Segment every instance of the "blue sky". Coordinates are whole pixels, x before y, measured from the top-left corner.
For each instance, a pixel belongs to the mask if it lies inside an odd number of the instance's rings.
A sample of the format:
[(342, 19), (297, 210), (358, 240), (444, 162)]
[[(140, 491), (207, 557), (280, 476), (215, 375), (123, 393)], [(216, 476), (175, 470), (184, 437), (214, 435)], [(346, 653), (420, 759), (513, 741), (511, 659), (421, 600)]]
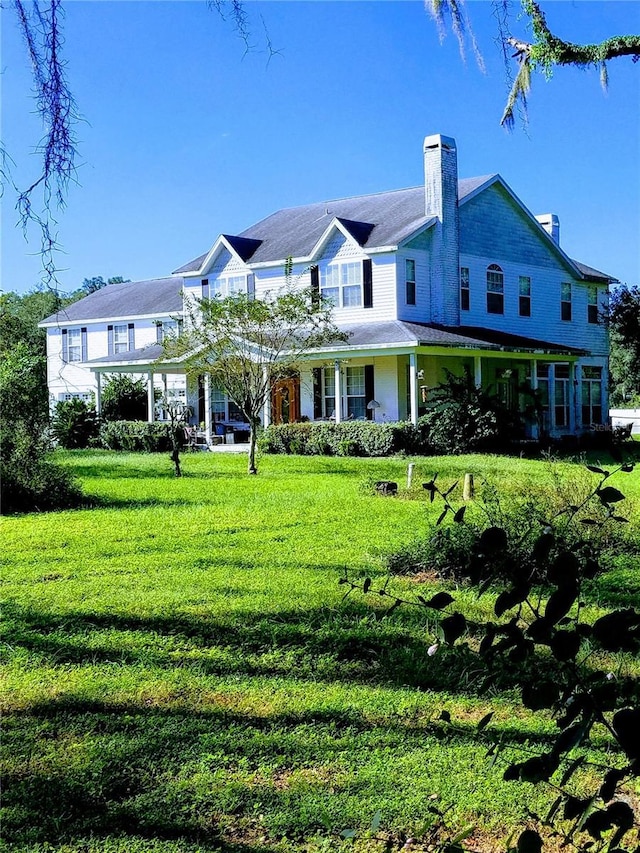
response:
[[(65, 25), (67, 72), (83, 121), (76, 129), (79, 141), (78, 185), (71, 188), (59, 229), (61, 290), (75, 290), (85, 277), (121, 275), (133, 279), (162, 276), (208, 249), (219, 233), (237, 233), (280, 207), (421, 184), (423, 136), (439, 132), (457, 139), (460, 178), (499, 172), (533, 214), (552, 212), (560, 217), (561, 243), (569, 255), (631, 284), (640, 283), (640, 66), (626, 59), (609, 63), (609, 93), (603, 94), (596, 71), (558, 70), (550, 81), (534, 79), (527, 128), (508, 133), (498, 126), (507, 93), (503, 60), (494, 43), (496, 29), (489, 2), (469, 2), (468, 11), (488, 69), (483, 76), (471, 55), (463, 62), (453, 35), (442, 44), (421, 2), (298, 2), (252, 2), (246, 4), (257, 50), (246, 56), (237, 35), (203, 2), (67, 0)], [(42, 134), (33, 106), (28, 65), (11, 8), (2, 11), (2, 137), (14, 164), (14, 180), (23, 187), (37, 174), (36, 146)], [(544, 4), (550, 25), (571, 41), (593, 41), (616, 34), (640, 31), (640, 2), (557, 1)], [(15, 225), (14, 197), (8, 189), (2, 201), (2, 290), (26, 291), (39, 284), (38, 232), (30, 231), (28, 243)], [(277, 54), (268, 59), (264, 43), (265, 26)]]

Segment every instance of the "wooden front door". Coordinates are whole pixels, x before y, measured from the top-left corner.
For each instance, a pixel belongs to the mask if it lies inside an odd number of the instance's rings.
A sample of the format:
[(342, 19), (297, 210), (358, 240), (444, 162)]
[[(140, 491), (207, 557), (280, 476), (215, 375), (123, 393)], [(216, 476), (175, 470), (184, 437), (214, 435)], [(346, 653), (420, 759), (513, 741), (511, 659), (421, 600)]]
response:
[(300, 381), (298, 377), (289, 377), (279, 380), (275, 385), (272, 394), (272, 423), (277, 424), (297, 422), (300, 418)]

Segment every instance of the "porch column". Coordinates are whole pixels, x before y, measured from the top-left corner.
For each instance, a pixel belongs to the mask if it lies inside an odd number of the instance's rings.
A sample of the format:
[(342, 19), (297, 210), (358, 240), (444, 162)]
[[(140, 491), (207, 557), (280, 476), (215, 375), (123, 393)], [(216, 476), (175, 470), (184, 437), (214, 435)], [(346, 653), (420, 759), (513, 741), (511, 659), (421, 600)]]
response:
[(342, 394), (341, 371), (341, 365), (339, 360), (336, 360), (334, 366), (335, 388), (335, 422), (337, 423), (341, 422), (342, 416)]
[(211, 378), (209, 373), (204, 373), (204, 407), (205, 429), (207, 444), (211, 445), (212, 439), (212, 429), (211, 406)]
[(153, 372), (149, 370), (147, 377), (147, 386), (148, 420), (149, 423), (153, 423), (155, 419), (155, 414), (154, 410), (155, 406), (154, 383), (153, 376)]
[(410, 420), (413, 425), (417, 424), (418, 418), (418, 391), (417, 368), (417, 354), (413, 351), (409, 356), (409, 358), (410, 410)]
[(577, 427), (577, 388), (575, 363), (570, 361), (569, 366), (569, 425), (571, 434), (575, 434)]
[(271, 389), (268, 380), (268, 369), (267, 365), (263, 365), (263, 375), (264, 387), (267, 389), (263, 408), (263, 427), (265, 428), (269, 426), (271, 421)]
[[(537, 361), (534, 359), (530, 361), (530, 383), (532, 391), (536, 392), (538, 388), (537, 365)], [(539, 439), (540, 435), (535, 398), (535, 392), (533, 403), (536, 416), (532, 424), (531, 429), (532, 439)]]
[(474, 356), (474, 381), (476, 388), (482, 388), (482, 371), (481, 356)]
[(101, 375), (100, 371), (95, 373), (96, 381), (96, 412), (98, 416), (101, 416), (102, 403), (101, 402)]
[(168, 399), (168, 378), (166, 373), (162, 374), (163, 392), (163, 396), (165, 401), (169, 400)]

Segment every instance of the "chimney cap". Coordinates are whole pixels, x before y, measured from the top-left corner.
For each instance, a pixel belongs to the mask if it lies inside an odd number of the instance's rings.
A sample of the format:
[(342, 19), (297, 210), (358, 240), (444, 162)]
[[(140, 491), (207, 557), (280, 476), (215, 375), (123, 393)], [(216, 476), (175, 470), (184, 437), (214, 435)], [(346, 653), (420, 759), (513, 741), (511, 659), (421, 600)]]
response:
[(425, 151), (435, 148), (442, 148), (456, 151), (456, 143), (454, 138), (438, 134), (434, 134), (429, 136), (425, 137), (423, 146)]

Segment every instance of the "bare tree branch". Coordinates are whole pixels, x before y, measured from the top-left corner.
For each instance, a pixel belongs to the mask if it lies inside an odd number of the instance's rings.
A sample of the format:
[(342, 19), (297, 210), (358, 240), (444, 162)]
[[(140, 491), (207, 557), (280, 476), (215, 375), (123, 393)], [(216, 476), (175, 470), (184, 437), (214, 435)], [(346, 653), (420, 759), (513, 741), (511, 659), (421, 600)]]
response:
[[(42, 155), (40, 174), (27, 188), (19, 191), (16, 206), (24, 232), (31, 222), (40, 228), (41, 236), (41, 254), (43, 262), (43, 282), (48, 286), (57, 284), (57, 268), (55, 256), (59, 248), (57, 240), (55, 209), (62, 210), (65, 205), (69, 182), (75, 179), (76, 140), (73, 128), (78, 119), (75, 103), (67, 82), (62, 54), (63, 41), (61, 23), (62, 12), (59, 0), (50, 0), (44, 11), (36, 0), (26, 7), (22, 0), (14, 0), (14, 5), (31, 63), (34, 85), (34, 96), (45, 132), (36, 152)], [(41, 205), (39, 210), (34, 207), (35, 190), (41, 190)]]

